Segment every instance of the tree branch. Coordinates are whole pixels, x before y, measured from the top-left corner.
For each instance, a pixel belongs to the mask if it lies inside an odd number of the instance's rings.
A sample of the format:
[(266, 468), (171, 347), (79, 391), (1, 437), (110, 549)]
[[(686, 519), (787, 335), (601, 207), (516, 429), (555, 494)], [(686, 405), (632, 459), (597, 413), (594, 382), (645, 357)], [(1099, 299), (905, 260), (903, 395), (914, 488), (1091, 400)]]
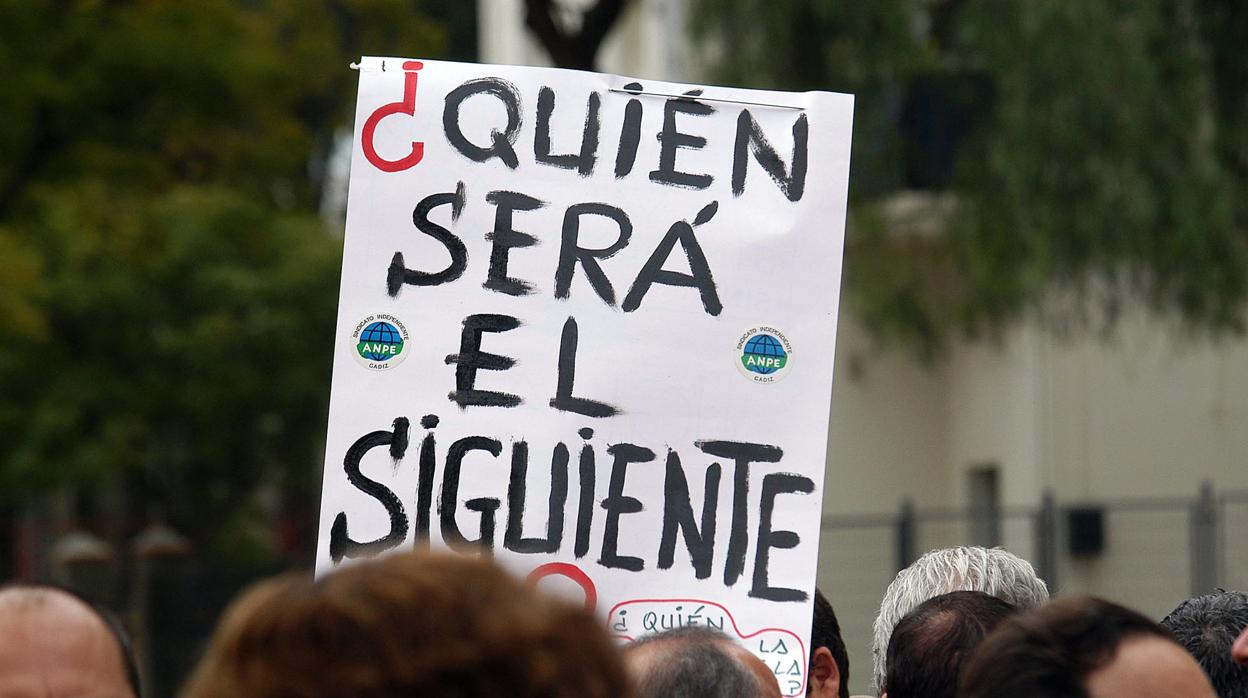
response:
[(594, 55), (609, 32), (621, 15), (629, 0), (599, 0), (584, 14), (579, 39), (591, 48)]
[(580, 30), (574, 34), (567, 33), (559, 25), (554, 16), (557, 0), (525, 0), (526, 15), (525, 20), (527, 26), (546, 50), (557, 67), (593, 70), (597, 53), (604, 39), (621, 15), (630, 0), (599, 0), (583, 13)]
[(553, 16), (553, 0), (525, 0), (526, 15), (525, 20), (526, 25), (550, 55), (556, 66), (564, 67), (564, 56), (569, 39), (558, 26)]

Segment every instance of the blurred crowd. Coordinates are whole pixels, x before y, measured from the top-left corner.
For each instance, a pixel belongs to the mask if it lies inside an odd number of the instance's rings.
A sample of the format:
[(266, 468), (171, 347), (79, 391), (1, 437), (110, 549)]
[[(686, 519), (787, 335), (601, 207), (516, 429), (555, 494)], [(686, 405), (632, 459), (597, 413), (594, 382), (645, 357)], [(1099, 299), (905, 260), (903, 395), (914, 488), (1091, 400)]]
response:
[[(182, 695), (186, 698), (302, 698), (415, 696), (552, 698), (777, 698), (782, 694), (772, 670), (740, 643), (710, 626), (684, 626), (621, 645), (590, 611), (545, 594), (512, 578), (490, 560), (440, 553), (403, 553), (350, 565), (317, 579), (297, 573), (256, 584), (233, 602)], [(900, 572), (885, 591), (875, 624), (870, 672), (874, 695), (890, 698), (1242, 698), (1248, 696), (1248, 594), (1224, 591), (1185, 600), (1159, 623), (1127, 608), (1092, 596), (1054, 598), (1028, 562), (999, 548), (959, 547), (931, 551)], [(144, 694), (124, 628), (109, 611), (65, 589), (13, 583), (0, 591), (0, 696), (139, 698)], [(848, 698), (850, 663), (831, 602), (816, 591), (805, 694), (814, 698)]]

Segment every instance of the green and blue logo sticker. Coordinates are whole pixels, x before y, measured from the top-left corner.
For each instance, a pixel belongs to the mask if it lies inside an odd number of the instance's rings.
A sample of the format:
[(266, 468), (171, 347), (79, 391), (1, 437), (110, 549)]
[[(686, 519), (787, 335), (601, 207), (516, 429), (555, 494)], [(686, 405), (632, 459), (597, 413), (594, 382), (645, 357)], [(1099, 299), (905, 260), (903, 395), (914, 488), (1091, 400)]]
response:
[(769, 325), (759, 325), (749, 329), (740, 335), (735, 352), (737, 367), (744, 376), (757, 383), (773, 383), (787, 375), (793, 360), (793, 349), (789, 339), (779, 330)]
[(393, 315), (379, 313), (363, 318), (356, 326), (351, 336), (351, 342), (355, 359), (367, 368), (374, 370), (388, 370), (400, 364), (409, 352), (410, 336), (404, 324)]

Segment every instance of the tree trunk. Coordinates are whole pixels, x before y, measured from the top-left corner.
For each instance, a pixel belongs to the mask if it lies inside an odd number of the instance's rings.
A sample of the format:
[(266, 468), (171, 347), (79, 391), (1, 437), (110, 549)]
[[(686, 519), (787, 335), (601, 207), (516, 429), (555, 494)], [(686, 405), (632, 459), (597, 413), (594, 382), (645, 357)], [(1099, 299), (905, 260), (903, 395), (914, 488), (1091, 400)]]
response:
[(573, 34), (561, 27), (555, 16), (558, 0), (525, 0), (526, 16), (526, 25), (546, 50), (557, 67), (587, 70), (594, 70), (598, 51), (604, 39), (621, 15), (630, 0), (598, 0), (582, 14), (580, 30)]

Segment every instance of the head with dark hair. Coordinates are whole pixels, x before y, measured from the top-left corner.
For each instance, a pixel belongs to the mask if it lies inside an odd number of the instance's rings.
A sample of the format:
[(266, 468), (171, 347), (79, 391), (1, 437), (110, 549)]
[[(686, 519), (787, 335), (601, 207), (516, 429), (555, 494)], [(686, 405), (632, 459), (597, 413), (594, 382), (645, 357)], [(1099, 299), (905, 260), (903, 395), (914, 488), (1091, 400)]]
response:
[(111, 698), (137, 698), (141, 695), (137, 667), (129, 639), (120, 622), (111, 612), (68, 589), (52, 586), (19, 583), (0, 587), (0, 695), (21, 694), (33, 690), (36, 695), (90, 695)]
[(982, 592), (972, 591), (957, 591), (937, 596), (922, 603), (903, 618), (895, 627), (887, 648), (887, 671), (884, 688), (889, 698), (954, 698), (963, 667), (986, 636), (1001, 622), (1017, 610), (1013, 604)]
[(1006, 619), (981, 644), (963, 674), (959, 698), (1171, 698), (1214, 698), (1212, 687), (1196, 662), (1178, 645), (1164, 628), (1135, 611), (1094, 597), (1068, 597)]
[(849, 672), (849, 659), (837, 617), (832, 606), (822, 592), (816, 588), (813, 600), (812, 627), (810, 642), (810, 659), (807, 695), (811, 698), (848, 698)]
[(626, 648), (625, 662), (634, 680), (637, 698), (777, 698), (781, 695), (775, 677), (761, 661), (722, 632), (704, 626), (687, 626), (641, 638)]
[(410, 552), (359, 562), (313, 580), (300, 573), (264, 581), (235, 600), (227, 611), (205, 655), (183, 693), (184, 698), (302, 698), (442, 696), (452, 698), (622, 698), (628, 695), (626, 675), (613, 642), (594, 616), (580, 607), (543, 596), (514, 579), (488, 560), (443, 553)]
[(1248, 666), (1239, 665), (1232, 659), (1231, 648), (1239, 633), (1248, 627), (1248, 594), (1236, 591), (1223, 592), (1187, 599), (1160, 622), (1197, 661), (1209, 677), (1220, 698), (1248, 698)]

